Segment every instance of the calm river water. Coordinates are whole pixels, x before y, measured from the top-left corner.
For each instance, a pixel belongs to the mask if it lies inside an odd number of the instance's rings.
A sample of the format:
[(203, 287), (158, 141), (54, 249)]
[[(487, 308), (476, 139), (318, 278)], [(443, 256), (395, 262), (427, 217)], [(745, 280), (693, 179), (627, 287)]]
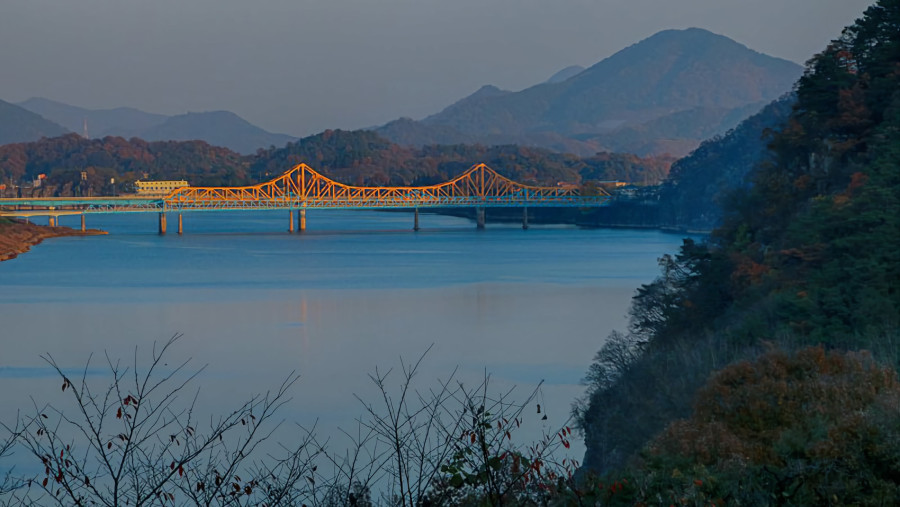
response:
[[(353, 394), (367, 398), (374, 394), (367, 374), (417, 358), (433, 343), (420, 372), (422, 387), (458, 368), (461, 380), (479, 379), (487, 370), (498, 388), (516, 384), (523, 398), (543, 379), (538, 399), (550, 417), (541, 423), (550, 429), (566, 422), (573, 400), (584, 392), (580, 380), (609, 331), (625, 327), (625, 316), (633, 290), (657, 275), (657, 257), (677, 250), (682, 237), (653, 231), (581, 229), (561, 226), (534, 226), (525, 232), (516, 224), (488, 224), (487, 230), (477, 231), (470, 220), (422, 214), (420, 232), (413, 232), (411, 213), (326, 211), (308, 213), (308, 230), (303, 234), (287, 234), (287, 212), (185, 214), (185, 235), (157, 236), (155, 214), (88, 216), (88, 226), (110, 231), (109, 236), (52, 239), (12, 261), (0, 263), (0, 401), (2, 422), (12, 423), (16, 409), (32, 407), (32, 401), (59, 391), (59, 382), (39, 356), (49, 351), (64, 367), (83, 368), (91, 353), (99, 371), (104, 352), (132, 363), (136, 346), (144, 358), (154, 343), (183, 332), (171, 359), (192, 358), (195, 366), (209, 365), (198, 381), (205, 404), (232, 408), (248, 396), (276, 386), (294, 369), (302, 376), (282, 416), (306, 425), (318, 420), (319, 434), (350, 427), (363, 410)], [(572, 456), (581, 459), (581, 442), (573, 444)], [(77, 226), (77, 217), (63, 218), (62, 225)], [(169, 215), (169, 230), (175, 231), (175, 215)]]

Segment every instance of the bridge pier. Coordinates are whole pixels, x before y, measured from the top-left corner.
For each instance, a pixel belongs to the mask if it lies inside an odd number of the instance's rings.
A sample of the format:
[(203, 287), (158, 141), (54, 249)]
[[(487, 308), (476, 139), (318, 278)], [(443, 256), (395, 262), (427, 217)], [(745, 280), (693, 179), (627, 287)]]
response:
[(303, 233), (306, 229), (306, 209), (302, 207), (299, 211), (298, 222), (298, 231)]
[(523, 207), (523, 213), (522, 226), (523, 230), (527, 230), (529, 228), (528, 221), (528, 212), (527, 207)]
[(57, 221), (55, 216), (51, 215), (48, 218), (48, 226), (51, 227), (56, 227), (57, 225)]
[(288, 232), (293, 234), (294, 230), (294, 213), (293, 209), (289, 209), (289, 227)]
[(183, 220), (182, 215), (180, 212), (178, 215), (178, 223), (177, 234), (179, 235), (183, 235)]
[(419, 210), (417, 206), (414, 211), (414, 231), (418, 231), (420, 230), (419, 225)]
[(166, 216), (165, 212), (160, 212), (159, 217), (159, 235), (165, 235), (166, 233)]
[(84, 232), (86, 231), (86, 218), (84, 213), (82, 213), (80, 217), (81, 219), (81, 231)]
[(485, 229), (485, 207), (476, 207), (476, 229)]

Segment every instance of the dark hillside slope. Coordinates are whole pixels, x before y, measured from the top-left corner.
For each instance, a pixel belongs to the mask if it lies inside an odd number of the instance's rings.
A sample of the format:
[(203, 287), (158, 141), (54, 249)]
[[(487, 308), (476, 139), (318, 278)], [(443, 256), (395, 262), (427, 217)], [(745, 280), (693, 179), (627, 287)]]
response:
[(132, 134), (149, 141), (163, 141), (174, 140), (178, 141), (201, 140), (217, 146), (223, 146), (243, 154), (251, 154), (262, 148), (273, 146), (280, 147), (297, 139), (288, 135), (271, 133), (248, 122), (236, 114), (226, 111), (212, 111), (214, 112), (190, 113), (171, 117), (159, 125), (137, 131)]
[(759, 165), (771, 161), (772, 156), (767, 147), (773, 133), (779, 131), (790, 113), (795, 102), (794, 95), (788, 95), (770, 104), (758, 113), (743, 121), (739, 126), (722, 136), (718, 136), (706, 141), (688, 156), (675, 162), (660, 191), (660, 222), (663, 227), (685, 230), (697, 230), (710, 231), (722, 224), (722, 209), (734, 192), (748, 189), (747, 175)]
[(436, 145), (417, 148), (398, 146), (370, 131), (329, 131), (301, 139), (282, 148), (260, 152), (252, 166), (252, 172), (264, 178), (268, 175), (275, 175), (301, 162), (341, 182), (356, 185), (428, 185), (446, 181), (458, 175), (476, 163), (483, 162), (507, 177), (525, 183), (555, 185), (560, 182), (576, 184), (591, 180), (622, 180), (657, 183), (665, 177), (672, 160), (665, 157), (638, 157), (633, 155), (604, 153), (585, 158), (544, 149), (510, 145), (488, 146), (474, 145)]
[[(720, 456), (712, 461), (687, 451), (730, 447), (750, 433), (774, 430), (776, 423), (762, 416), (768, 406), (747, 414), (735, 428), (742, 433), (710, 432), (682, 420), (690, 417), (695, 393), (711, 373), (737, 360), (751, 359), (770, 347), (793, 348), (819, 344), (829, 349), (870, 351), (876, 360), (896, 366), (900, 363), (900, 231), (900, 30), (900, 0), (880, 0), (809, 63), (796, 88), (796, 103), (783, 129), (772, 136), (770, 162), (757, 167), (749, 176), (750, 186), (725, 205), (725, 220), (707, 245), (686, 241), (679, 255), (661, 258), (662, 275), (653, 283), (642, 286), (634, 296), (628, 333), (613, 334), (598, 354), (588, 374), (589, 396), (578, 414), (587, 444), (584, 466), (593, 471), (631, 473), (643, 478), (643, 498), (631, 498), (630, 504), (648, 502), (657, 495), (694, 495), (703, 484), (716, 484), (715, 497), (746, 504), (755, 484), (768, 484), (766, 492), (789, 503), (894, 504), (900, 497), (900, 482), (894, 472), (900, 456), (861, 434), (854, 432), (854, 459), (835, 451), (834, 438), (845, 433), (829, 433), (815, 411), (799, 411), (797, 429), (770, 446)], [(900, 428), (895, 400), (887, 412), (857, 414), (861, 419), (845, 431), (873, 423), (882, 428)], [(644, 446), (667, 427), (679, 437), (663, 454)], [(685, 483), (673, 492), (672, 481), (677, 475), (702, 472), (707, 475)], [(728, 389), (717, 390), (718, 403), (738, 403)], [(821, 484), (835, 496), (822, 497), (808, 484)], [(733, 371), (751, 373), (750, 363), (738, 363)], [(764, 399), (777, 408), (778, 395), (774, 391)], [(810, 497), (792, 496), (802, 490)]]
[(565, 81), (585, 70), (585, 68), (579, 65), (573, 65), (565, 68), (555, 73), (549, 78), (544, 82), (549, 83), (557, 83)]
[(0, 100), (0, 145), (19, 142), (35, 141), (43, 137), (52, 137), (61, 135), (67, 132), (65, 128), (19, 106)]
[(168, 117), (164, 115), (149, 113), (133, 108), (126, 107), (98, 110), (83, 108), (43, 98), (34, 97), (18, 104), (22, 107), (36, 113), (61, 125), (73, 132), (82, 133), (85, 119), (88, 125), (88, 133), (91, 137), (100, 138), (110, 135), (122, 135), (126, 132), (134, 132), (149, 128), (163, 123)]
[(602, 145), (613, 151), (629, 151), (640, 155), (656, 153), (668, 153), (674, 156), (685, 157), (698, 146), (698, 139), (707, 140), (727, 133), (741, 121), (758, 112), (767, 104), (753, 103), (739, 108), (698, 107), (669, 114), (638, 125), (621, 127), (608, 134), (593, 134), (585, 137), (586, 142)]
[(373, 130), (380, 136), (402, 146), (416, 147), (425, 145), (448, 144), (476, 144), (477, 136), (464, 134), (451, 127), (437, 125), (429, 126), (408, 118), (400, 118)]

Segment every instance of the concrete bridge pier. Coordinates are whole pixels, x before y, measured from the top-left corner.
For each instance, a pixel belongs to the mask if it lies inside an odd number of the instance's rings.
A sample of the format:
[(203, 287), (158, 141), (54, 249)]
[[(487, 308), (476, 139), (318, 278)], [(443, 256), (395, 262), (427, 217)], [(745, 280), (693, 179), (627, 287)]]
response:
[(298, 216), (298, 232), (304, 232), (306, 229), (306, 208), (300, 208)]
[(165, 235), (166, 233), (166, 216), (165, 212), (160, 212), (159, 217), (159, 235)]
[(51, 227), (56, 227), (57, 225), (57, 218), (52, 215), (51, 214), (48, 218), (48, 226)]
[(294, 230), (294, 213), (293, 209), (289, 209), (289, 227), (288, 232), (293, 234)]
[(476, 207), (476, 229), (485, 229), (485, 207)]
[(420, 230), (419, 223), (419, 210), (417, 206), (414, 211), (414, 231), (418, 231)]
[(529, 228), (528, 221), (528, 212), (527, 207), (523, 207), (523, 213), (522, 226), (523, 230), (527, 230)]
[(179, 235), (183, 235), (183, 218), (181, 213), (179, 213), (178, 216), (178, 223), (177, 234)]
[(86, 231), (86, 218), (84, 213), (82, 213), (80, 217), (81, 219), (81, 231), (84, 232)]

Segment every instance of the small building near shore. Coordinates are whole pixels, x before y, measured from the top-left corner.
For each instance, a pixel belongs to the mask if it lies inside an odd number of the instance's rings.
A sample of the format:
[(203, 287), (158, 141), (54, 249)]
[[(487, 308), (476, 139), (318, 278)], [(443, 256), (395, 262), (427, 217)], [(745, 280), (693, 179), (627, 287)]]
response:
[(189, 186), (188, 182), (184, 180), (154, 181), (145, 181), (137, 180), (134, 184), (136, 194), (141, 195), (165, 195), (176, 189)]

